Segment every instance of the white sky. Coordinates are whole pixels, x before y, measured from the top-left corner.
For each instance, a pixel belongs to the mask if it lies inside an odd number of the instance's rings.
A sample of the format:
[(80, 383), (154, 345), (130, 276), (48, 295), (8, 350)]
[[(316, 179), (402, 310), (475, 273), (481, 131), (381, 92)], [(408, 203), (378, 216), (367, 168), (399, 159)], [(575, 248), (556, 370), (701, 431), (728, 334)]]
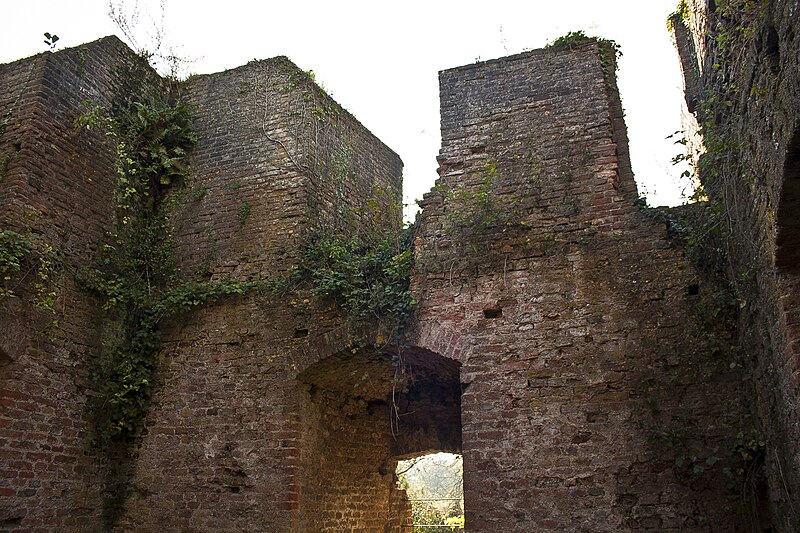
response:
[[(618, 78), (629, 131), (632, 162), (641, 194), (646, 195), (651, 205), (674, 205), (682, 203), (679, 175), (684, 168), (673, 167), (670, 161), (683, 148), (664, 138), (680, 128), (681, 84), (678, 62), (666, 26), (666, 17), (674, 10), (678, 0), (556, 0), (540, 1), (406, 0), (402, 2), (319, 0), (244, 1), (165, 0), (163, 29), (167, 39), (183, 55), (198, 59), (188, 70), (193, 73), (207, 73), (234, 68), (251, 60), (286, 55), (303, 69), (314, 69), (318, 83), (404, 160), (405, 200), (411, 204), (434, 184), (439, 146), (438, 70), (538, 48), (569, 31), (580, 30), (617, 41), (623, 49)], [(108, 0), (0, 0), (4, 23), (0, 36), (0, 64), (45, 51), (43, 32), (59, 34), (58, 49), (84, 43), (112, 33), (121, 34), (108, 17)], [(161, 16), (160, 0), (113, 0), (129, 13), (137, 5), (140, 13), (136, 39), (146, 48), (155, 23)]]

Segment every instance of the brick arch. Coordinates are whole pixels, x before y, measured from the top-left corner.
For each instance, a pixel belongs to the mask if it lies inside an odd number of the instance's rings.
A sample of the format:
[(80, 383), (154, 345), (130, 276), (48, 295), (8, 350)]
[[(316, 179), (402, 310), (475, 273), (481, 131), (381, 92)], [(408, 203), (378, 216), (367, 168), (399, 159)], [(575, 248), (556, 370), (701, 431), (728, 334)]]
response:
[(336, 354), (347, 350), (357, 342), (365, 341), (365, 335), (353, 331), (352, 327), (346, 324), (342, 326), (328, 330), (320, 334), (307, 337), (305, 341), (301, 342), (292, 350), (286, 356), (297, 377), (305, 372), (314, 365)]
[(448, 359), (462, 363), (467, 360), (471, 351), (470, 345), (460, 332), (448, 323), (436, 319), (427, 321), (423, 318), (417, 320), (413, 325), (408, 335), (410, 344), (420, 349), (424, 349)]
[[(397, 489), (395, 471), (398, 458), (434, 451), (461, 453), (460, 366), (458, 362), (423, 348), (405, 347), (402, 351), (400, 368), (395, 350), (376, 350), (372, 347), (353, 348), (344, 333), (322, 346), (322, 351), (316, 358), (303, 354), (308, 364), (297, 376), (300, 427), (295, 490), (298, 496), (294, 524), (297, 531), (335, 532), (351, 530), (400, 533), (408, 517), (408, 507), (404, 491)], [(405, 380), (398, 380), (399, 368), (404, 369)], [(310, 341), (305, 350), (315, 345)], [(334, 345), (344, 349), (333, 351)]]

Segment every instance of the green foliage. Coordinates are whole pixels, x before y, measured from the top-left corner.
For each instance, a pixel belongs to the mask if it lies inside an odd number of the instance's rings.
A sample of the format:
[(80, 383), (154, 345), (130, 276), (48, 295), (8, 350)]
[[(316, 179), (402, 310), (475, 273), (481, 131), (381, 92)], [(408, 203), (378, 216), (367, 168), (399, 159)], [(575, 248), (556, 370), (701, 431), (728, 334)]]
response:
[(9, 230), (0, 230), (0, 300), (17, 296), (16, 292), (23, 282), (28, 282), (33, 292), (32, 302), (36, 308), (54, 313), (54, 306), (57, 294), (52, 287), (52, 278), (59, 268), (60, 262), (53, 247), (36, 235), (25, 235)]
[(9, 164), (11, 159), (11, 154), (5, 154), (0, 156), (0, 184), (5, 179), (8, 169)]
[(569, 32), (566, 34), (555, 39), (544, 48), (547, 48), (565, 46), (571, 47), (572, 46), (582, 44), (594, 40), (594, 38), (586, 35), (583, 30)]
[(207, 185), (203, 184), (196, 187), (192, 190), (192, 196), (194, 200), (199, 201), (203, 199), (208, 190)]
[(734, 452), (740, 457), (742, 462), (740, 466), (730, 473), (739, 476), (751, 476), (762, 467), (766, 456), (766, 441), (762, 434), (754, 430), (747, 432), (739, 432), (734, 443)]
[(620, 46), (615, 41), (598, 37), (587, 36), (583, 30), (573, 31), (555, 39), (544, 48), (566, 47), (571, 48), (588, 42), (595, 41), (600, 45), (601, 61), (601, 65), (605, 76), (608, 77), (616, 68), (616, 60), (622, 55)]
[(30, 245), (27, 239), (18, 233), (10, 230), (2, 230), (0, 233), (0, 275), (2, 278), (3, 285), (0, 289), (0, 298), (15, 297), (14, 291), (9, 286), (13, 276), (19, 272), (22, 268), (24, 259), (30, 250)]
[[(504, 181), (497, 162), (490, 159), (483, 164), (478, 172), (461, 176), (458, 182), (451, 184), (443, 176), (434, 188), (444, 199), (444, 216), (443, 233), (449, 237), (451, 249), (456, 256), (452, 259), (481, 258), (480, 249), (491, 251), (491, 244), (496, 236), (515, 228), (525, 227), (524, 196), (503, 194), (500, 188), (501, 184), (508, 186)], [(528, 188), (532, 189), (538, 182), (541, 172), (541, 163), (534, 161)]]
[(670, 33), (674, 33), (675, 29), (675, 24), (679, 22), (687, 23), (691, 12), (687, 3), (686, 0), (680, 0), (680, 1), (675, 11), (668, 16), (667, 21), (667, 28)]
[(44, 37), (45, 37), (44, 42), (49, 48), (52, 52), (55, 50), (56, 44), (60, 39), (56, 34), (52, 34), (48, 32), (43, 33)]
[(239, 207), (237, 211), (238, 219), (239, 219), (240, 227), (244, 225), (250, 213), (251, 207), (249, 203), (243, 202)]
[(704, 453), (690, 449), (688, 443), (694, 431), (686, 426), (679, 429), (652, 428), (651, 437), (664, 448), (672, 459), (672, 468), (677, 477), (686, 482), (695, 480), (708, 470), (712, 469), (721, 459), (716, 455), (718, 448)]
[(131, 436), (146, 413), (151, 387), (150, 378), (155, 365), (155, 357), (160, 346), (160, 325), (167, 319), (187, 312), (201, 305), (214, 302), (226, 296), (241, 295), (257, 287), (257, 282), (240, 282), (229, 279), (218, 282), (203, 282), (185, 283), (166, 288), (149, 296), (141, 292), (136, 286), (120, 276), (98, 277), (96, 270), (82, 279), (86, 285), (104, 298), (104, 306), (115, 319), (116, 341), (111, 341), (106, 356), (101, 363), (97, 373), (98, 394), (103, 400), (97, 428), (104, 439)]
[(98, 437), (102, 439), (122, 439), (132, 436), (146, 413), (151, 387), (150, 381), (160, 343), (160, 327), (165, 320), (226, 296), (240, 295), (256, 287), (256, 283), (225, 280), (218, 282), (181, 282), (178, 277), (168, 216), (175, 198), (166, 194), (169, 187), (181, 183), (187, 172), (185, 156), (197, 140), (192, 130), (189, 108), (182, 102), (174, 105), (155, 97), (146, 102), (134, 102), (128, 110), (113, 114), (90, 104), (86, 112), (75, 120), (76, 127), (101, 127), (117, 141), (118, 179), (116, 197), (117, 224), (101, 251), (98, 268), (82, 269), (78, 279), (85, 287), (99, 296), (108, 314), (106, 356), (99, 364), (95, 377), (95, 385), (98, 393), (97, 416)]
[(355, 323), (367, 320), (389, 318), (397, 327), (402, 328), (410, 321), (416, 303), (411, 294), (409, 277), (413, 262), (409, 229), (404, 236), (400, 239), (387, 236), (369, 242), (341, 235), (332, 235), (320, 232), (305, 245), (301, 275), (311, 280), (314, 294), (332, 297)]

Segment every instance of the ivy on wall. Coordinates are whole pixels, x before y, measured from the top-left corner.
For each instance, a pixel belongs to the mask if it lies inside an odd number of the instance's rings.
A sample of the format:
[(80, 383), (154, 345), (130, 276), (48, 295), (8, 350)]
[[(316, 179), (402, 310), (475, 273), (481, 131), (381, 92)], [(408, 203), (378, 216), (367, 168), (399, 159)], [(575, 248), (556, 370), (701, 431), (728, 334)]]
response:
[(172, 103), (155, 95), (145, 102), (133, 102), (129, 109), (113, 114), (88, 102), (86, 112), (76, 119), (75, 126), (89, 129), (100, 127), (117, 142), (116, 224), (102, 249), (97, 267), (82, 269), (80, 283), (100, 297), (108, 317), (105, 354), (95, 374), (95, 386), (99, 398), (97, 404), (98, 439), (124, 439), (134, 435), (145, 416), (152, 387), (151, 378), (160, 344), (160, 328), (165, 320), (226, 296), (244, 294), (257, 286), (256, 282), (231, 280), (200, 282), (188, 282), (180, 280), (174, 258), (174, 246), (169, 219), (178, 197), (175, 193), (187, 175), (186, 155), (197, 140), (191, 126), (190, 108), (182, 102)]

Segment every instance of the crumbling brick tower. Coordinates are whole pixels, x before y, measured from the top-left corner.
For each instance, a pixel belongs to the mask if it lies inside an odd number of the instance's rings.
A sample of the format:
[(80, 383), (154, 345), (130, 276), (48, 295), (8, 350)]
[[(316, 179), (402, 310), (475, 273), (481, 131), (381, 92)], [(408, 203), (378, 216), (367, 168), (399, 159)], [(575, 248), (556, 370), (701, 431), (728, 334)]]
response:
[[(0, 448), (0, 528), (23, 531), (170, 530), (296, 532), (400, 532), (409, 509), (393, 475), (397, 460), (435, 450), (463, 453), (467, 528), (474, 532), (561, 530), (672, 530), (735, 529), (741, 518), (726, 509), (739, 493), (721, 472), (737, 469), (734, 437), (741, 428), (740, 380), (720, 288), (689, 264), (680, 244), (669, 239), (663, 221), (640, 211), (627, 156), (626, 135), (614, 77), (615, 56), (609, 45), (594, 40), (453, 69), (441, 74), (443, 142), (439, 184), (425, 199), (415, 235), (413, 287), (420, 305), (405, 346), (395, 347), (413, 379), (398, 389), (391, 354), (370, 349), (378, 331), (354, 330), (333, 302), (300, 288), (288, 293), (253, 292), (199, 308), (163, 326), (150, 406), (123, 469), (93, 443), (91, 370), (104, 355), (101, 302), (74, 283), (72, 271), (92, 263), (114, 218), (115, 147), (107, 137), (72, 126), (88, 98), (101, 106), (169, 88), (116, 38), (109, 38), (81, 47), (0, 66), (0, 116), (11, 117), (0, 139), (0, 158), (10, 153), (0, 185), (0, 229), (11, 229), (62, 250), (63, 273), (55, 283), (57, 325), (35, 304), (35, 287), (20, 279), (17, 298), (2, 302)], [(401, 160), (283, 57), (189, 80), (181, 90), (193, 106), (198, 142), (191, 154), (191, 174), (170, 215), (179, 267), (184, 278), (275, 281), (299, 265), (305, 240), (320, 223), (356, 234), (370, 224), (369, 209), (385, 210), (400, 198)]]
[(461, 411), (466, 520), (469, 531), (659, 530), (734, 529), (746, 520), (725, 510), (736, 498), (736, 488), (722, 470), (740, 467), (731, 456), (742, 416), (735, 349), (723, 318), (728, 309), (724, 292), (688, 264), (681, 245), (668, 239), (665, 223), (640, 208), (627, 154), (627, 137), (614, 75), (615, 55), (609, 43), (589, 41), (456, 68), (440, 73), (442, 144), (438, 186), (425, 197), (417, 231), (415, 285), (419, 304), (414, 343), (461, 362)]

